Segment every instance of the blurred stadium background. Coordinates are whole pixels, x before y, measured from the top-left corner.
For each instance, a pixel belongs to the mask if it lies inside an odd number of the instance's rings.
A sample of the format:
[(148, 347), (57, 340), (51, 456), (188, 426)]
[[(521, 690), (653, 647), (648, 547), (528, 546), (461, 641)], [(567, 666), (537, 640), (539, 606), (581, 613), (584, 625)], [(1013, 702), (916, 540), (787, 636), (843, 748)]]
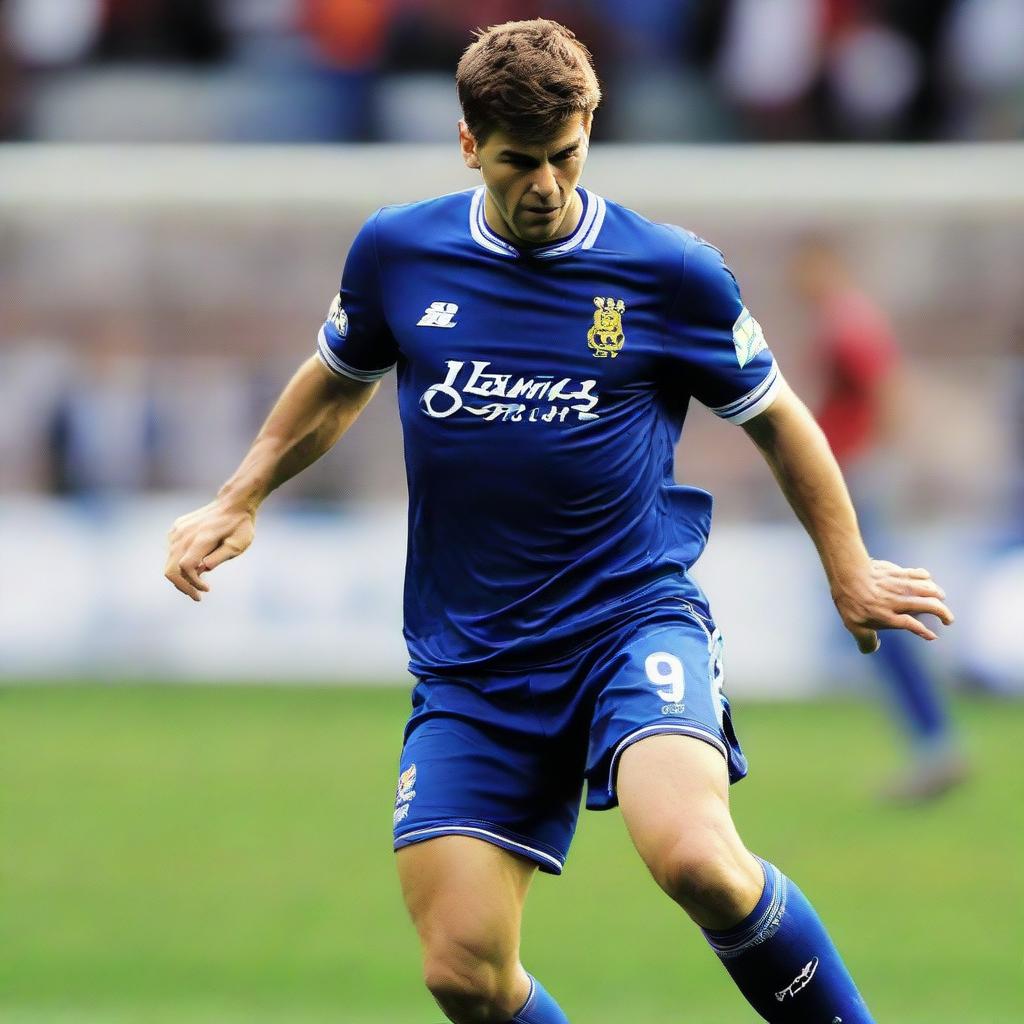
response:
[[(890, 316), (906, 360), (898, 434), (878, 458), (895, 559), (928, 565), (948, 590), (959, 624), (926, 654), (956, 698), (976, 776), (942, 804), (901, 812), (874, 804), (871, 790), (901, 756), (864, 661), (839, 633), (815, 558), (750, 444), (695, 406), (677, 472), (717, 496), (716, 528), (698, 572), (726, 635), (727, 681), (754, 772), (735, 794), (737, 819), (750, 845), (783, 862), (820, 904), (883, 1021), (907, 1024), (1018, 1024), (1024, 1017), (1022, 976), (1024, 635), (1024, 4), (1017, 0), (551, 0), (5, 0), (0, 6), (0, 871), (0, 1018), (21, 1024), (281, 1021), (409, 1024), (441, 1019), (418, 985), (417, 951), (394, 884), (388, 843), (393, 779), (409, 684), (400, 632), (405, 489), (393, 387), (387, 383), (342, 445), (267, 503), (252, 551), (218, 571), (202, 607), (188, 603), (161, 578), (164, 535), (174, 517), (206, 501), (236, 464), (291, 370), (311, 352), (352, 235), (373, 208), (473, 185), (455, 150), (453, 67), (473, 27), (542, 14), (568, 23), (593, 48), (606, 94), (584, 183), (657, 219), (683, 224), (722, 246), (787, 375), (813, 406), (825, 385), (812, 322), (795, 293), (788, 260), (808, 232), (834, 238), (864, 289)], [(575, 1021), (736, 1024), (752, 1020), (695, 934), (653, 891), (613, 815), (586, 815), (564, 879), (540, 879), (528, 914), (526, 950)]]

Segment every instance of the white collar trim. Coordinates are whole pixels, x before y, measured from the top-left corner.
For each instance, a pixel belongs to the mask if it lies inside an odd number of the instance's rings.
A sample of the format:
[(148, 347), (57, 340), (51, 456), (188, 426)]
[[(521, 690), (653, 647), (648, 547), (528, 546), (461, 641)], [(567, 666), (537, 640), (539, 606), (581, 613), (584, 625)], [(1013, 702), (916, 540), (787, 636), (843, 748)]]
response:
[[(529, 251), (530, 258), (549, 259), (566, 254), (578, 248), (588, 249), (593, 247), (602, 227), (606, 210), (605, 200), (585, 188), (581, 190), (584, 207), (579, 223), (570, 236), (550, 245)], [(474, 191), (470, 206), (469, 225), (472, 238), (484, 248), (499, 255), (517, 258), (523, 255), (521, 251), (493, 231), (486, 222), (485, 211), (486, 187), (480, 186)]]

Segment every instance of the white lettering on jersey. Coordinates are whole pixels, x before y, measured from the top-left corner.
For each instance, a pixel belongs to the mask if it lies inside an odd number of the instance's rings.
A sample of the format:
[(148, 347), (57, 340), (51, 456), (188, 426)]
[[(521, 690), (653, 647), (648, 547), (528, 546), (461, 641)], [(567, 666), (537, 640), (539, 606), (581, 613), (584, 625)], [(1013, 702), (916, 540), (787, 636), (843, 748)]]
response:
[(417, 326), (425, 327), (454, 328), (458, 323), (453, 319), (459, 308), (457, 304), (443, 301), (434, 301), (427, 307), (422, 318), (418, 321)]
[[(444, 380), (429, 387), (419, 399), (424, 412), (432, 418), (447, 418), (462, 409), (485, 420), (563, 422), (573, 413), (578, 421), (598, 419), (599, 414), (592, 411), (598, 405), (599, 397), (594, 391), (597, 382), (594, 378), (580, 381), (540, 374), (527, 378), (487, 371), (491, 364), (487, 361), (472, 361), (470, 371), (457, 389), (456, 385), (466, 365), (464, 361), (449, 359), (446, 363), (448, 369)], [(477, 405), (466, 404), (465, 396), (479, 396), (493, 401)], [(496, 401), (492, 399), (511, 399), (515, 401)]]
[(761, 326), (745, 306), (733, 326), (733, 336), (738, 362), (741, 368), (751, 361), (756, 355), (767, 347)]

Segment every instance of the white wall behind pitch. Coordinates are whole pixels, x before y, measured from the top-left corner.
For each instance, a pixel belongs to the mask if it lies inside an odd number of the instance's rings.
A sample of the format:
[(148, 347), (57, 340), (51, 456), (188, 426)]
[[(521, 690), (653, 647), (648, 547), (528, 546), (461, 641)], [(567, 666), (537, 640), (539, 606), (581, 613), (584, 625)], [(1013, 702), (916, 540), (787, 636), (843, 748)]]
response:
[[(401, 596), (405, 554), (405, 508), (399, 504), (350, 507), (342, 511), (306, 511), (271, 506), (261, 513), (253, 548), (208, 577), (212, 590), (198, 605), (177, 593), (163, 577), (166, 532), (175, 517), (203, 501), (179, 497), (90, 504), (21, 498), (0, 500), (0, 679), (100, 679), (357, 683), (409, 683), (401, 624)], [(727, 690), (735, 695), (797, 697), (867, 682), (870, 666), (838, 626), (812, 545), (795, 524), (723, 524), (718, 524), (695, 574), (707, 591), (726, 642)], [(1024, 565), (1018, 556), (997, 557), (952, 528), (936, 528), (907, 540), (907, 561), (927, 564), (945, 586), (960, 617), (958, 626), (924, 652), (946, 676), (955, 676), (966, 665), (1012, 681), (1024, 675), (1024, 643), (1019, 625), (1024, 608)]]

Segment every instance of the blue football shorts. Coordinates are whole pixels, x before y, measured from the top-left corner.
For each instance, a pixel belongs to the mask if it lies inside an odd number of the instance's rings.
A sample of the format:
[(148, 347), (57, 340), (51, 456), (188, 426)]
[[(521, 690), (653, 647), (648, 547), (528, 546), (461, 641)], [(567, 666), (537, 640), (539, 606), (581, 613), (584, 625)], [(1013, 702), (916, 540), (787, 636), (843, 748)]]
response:
[(394, 813), (394, 849), (452, 833), (480, 838), (534, 861), (544, 872), (561, 873), (576, 826), (585, 779), (587, 784), (587, 808), (599, 810), (617, 806), (616, 775), (622, 752), (634, 742), (656, 734), (686, 734), (710, 744), (725, 757), (732, 783), (747, 775), (747, 763), (733, 730), (729, 704), (722, 692), (722, 640), (704, 604), (686, 600), (647, 614), (556, 663), (517, 671), (492, 671), (480, 676), (421, 677), (412, 693), (413, 710), (406, 727)]

